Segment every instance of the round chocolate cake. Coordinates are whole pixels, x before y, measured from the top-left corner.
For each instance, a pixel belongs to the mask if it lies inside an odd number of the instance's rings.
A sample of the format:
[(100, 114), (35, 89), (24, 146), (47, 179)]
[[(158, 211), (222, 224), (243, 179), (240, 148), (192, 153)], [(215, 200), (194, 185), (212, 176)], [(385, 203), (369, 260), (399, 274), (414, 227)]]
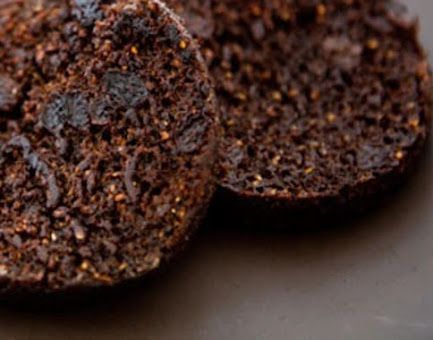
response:
[(223, 139), (220, 147), (219, 181), (225, 200), (220, 204), (235, 203), (236, 208), (246, 207), (244, 215), (254, 221), (265, 221), (267, 226), (278, 217), (284, 225), (289, 225), (294, 213), (302, 211), (309, 215), (319, 210), (328, 210), (379, 192), (397, 183), (408, 170), (424, 145), (430, 129), (431, 114), (432, 82), (425, 54), (418, 41), (416, 22), (408, 17), (404, 8), (394, 1), (338, 0), (321, 1), (309, 0), (214, 0), (170, 0), (169, 3), (185, 21), (187, 28), (202, 42), (202, 51), (216, 84), (217, 94), (222, 110)]
[(187, 241), (205, 211), (213, 192), (213, 170), (217, 124), (214, 97), (203, 61), (196, 45), (172, 12), (158, 0), (120, 0), (116, 1), (92, 0), (7, 0), (0, 3), (0, 291), (53, 291), (113, 284), (142, 276), (153, 271), (172, 257)]

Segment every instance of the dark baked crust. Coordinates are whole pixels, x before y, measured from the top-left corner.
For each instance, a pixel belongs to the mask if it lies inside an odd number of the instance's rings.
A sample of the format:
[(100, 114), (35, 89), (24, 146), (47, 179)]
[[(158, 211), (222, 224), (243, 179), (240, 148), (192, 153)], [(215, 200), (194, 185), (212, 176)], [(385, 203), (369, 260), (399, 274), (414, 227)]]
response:
[[(214, 189), (213, 176), (217, 121), (213, 94), (203, 61), (194, 42), (172, 13), (159, 0), (82, 1), (39, 0), (10, 2), (0, 7), (0, 17), (19, 34), (10, 35), (10, 30), (0, 31), (0, 53), (7, 54), (5, 47), (22, 50), (23, 64), (15, 64), (13, 55), (0, 62), (3, 78), (21, 88), (19, 99), (14, 100), (10, 92), (0, 98), (0, 107), (6, 114), (2, 119), (0, 154), (0, 277), (1, 291), (55, 291), (96, 286), (110, 286), (123, 281), (141, 277), (166, 263), (185, 243), (195, 229), (208, 204)], [(36, 18), (21, 28), (21, 17)]]
[(290, 217), (303, 211), (307, 214), (328, 210), (378, 193), (397, 183), (413, 164), (425, 144), (430, 130), (432, 105), (432, 82), (426, 56), (418, 41), (416, 21), (407, 18), (404, 8), (394, 1), (336, 0), (323, 1), (301, 0), (236, 1), (232, 0), (172, 0), (168, 3), (184, 18), (187, 26), (201, 41), (203, 54), (216, 82), (217, 93), (222, 109), (223, 138), (220, 153), (219, 174), (220, 194), (225, 199), (216, 201), (222, 208), (235, 205), (235, 211), (254, 222), (261, 221), (270, 226), (278, 219), (278, 224), (290, 225)]

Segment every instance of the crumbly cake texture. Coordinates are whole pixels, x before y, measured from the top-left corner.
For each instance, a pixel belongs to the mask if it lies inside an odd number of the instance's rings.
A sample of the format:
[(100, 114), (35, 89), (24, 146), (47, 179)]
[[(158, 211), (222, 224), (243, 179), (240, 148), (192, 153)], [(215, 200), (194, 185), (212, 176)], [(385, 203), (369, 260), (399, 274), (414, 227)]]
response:
[[(222, 110), (223, 139), (220, 147), (219, 183), (224, 201), (218, 200), (223, 205), (232, 202), (246, 207), (248, 216), (267, 216), (264, 221), (268, 226), (274, 217), (280, 216), (272, 207), (289, 217), (293, 212), (303, 209), (309, 214), (326, 207), (343, 204), (381, 191), (398, 182), (413, 163), (426, 141), (431, 123), (431, 75), (425, 54), (418, 41), (416, 22), (407, 16), (406, 9), (394, 1), (346, 0), (268, 0), (264, 1), (228, 0), (169, 0), (169, 4), (184, 20), (187, 27), (202, 43), (202, 51), (216, 84), (217, 94)], [(282, 218), (284, 224), (290, 224), (289, 220)]]
[(98, 286), (108, 286), (152, 272), (170, 259), (187, 241), (203, 215), (213, 192), (213, 167), (215, 152), (217, 118), (215, 111), (214, 96), (202, 58), (195, 43), (172, 12), (158, 0), (119, 0), (115, 1), (81, 0), (5, 0), (0, 2), (0, 288), (2, 292), (22, 291), (38, 291), (47, 292)]

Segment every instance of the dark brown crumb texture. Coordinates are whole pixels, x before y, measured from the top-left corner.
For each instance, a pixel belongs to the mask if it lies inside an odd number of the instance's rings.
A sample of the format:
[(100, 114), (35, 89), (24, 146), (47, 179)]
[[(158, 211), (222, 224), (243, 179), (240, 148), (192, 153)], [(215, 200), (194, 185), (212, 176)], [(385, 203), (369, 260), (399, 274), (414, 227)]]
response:
[(112, 285), (124, 280), (136, 278), (154, 270), (169, 259), (188, 239), (205, 209), (213, 191), (212, 174), (214, 155), (216, 118), (213, 94), (202, 59), (195, 44), (173, 14), (158, 0), (121, 0), (115, 1), (93, 0), (2, 0), (0, 7), (0, 290), (30, 290), (53, 291), (77, 287)]
[(418, 42), (416, 23), (397, 2), (364, 0), (268, 0), (264, 1), (228, 0), (172, 0), (168, 3), (184, 18), (187, 26), (201, 41), (203, 54), (215, 80), (222, 111), (223, 136), (219, 168), (219, 185), (228, 193), (239, 199), (246, 198), (269, 207), (275, 203), (287, 208), (321, 202), (330, 198), (343, 201), (366, 192), (376, 192), (387, 182), (384, 178), (404, 173), (424, 144), (430, 128), (432, 81), (426, 57)]

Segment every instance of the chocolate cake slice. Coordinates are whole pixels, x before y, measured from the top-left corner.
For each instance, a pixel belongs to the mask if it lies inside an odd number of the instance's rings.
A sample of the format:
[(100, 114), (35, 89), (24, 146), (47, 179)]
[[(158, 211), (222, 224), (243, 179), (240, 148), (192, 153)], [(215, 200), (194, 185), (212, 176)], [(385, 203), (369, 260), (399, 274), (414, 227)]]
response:
[(169, 4), (183, 17), (189, 30), (201, 41), (203, 54), (215, 81), (222, 112), (223, 138), (220, 150), (219, 183), (224, 199), (218, 200), (222, 205), (235, 204), (238, 213), (252, 221), (271, 225), (277, 218), (279, 223), (288, 226), (297, 212), (309, 215), (321, 210), (328, 211), (377, 193), (395, 184), (406, 174), (425, 143), (430, 129), (431, 113), (432, 81), (425, 54), (418, 41), (416, 22), (408, 17), (404, 8), (394, 1), (350, 0), (262, 0), (170, 0)]
[(203, 215), (213, 192), (213, 164), (215, 159), (216, 123), (214, 96), (203, 61), (196, 45), (173, 13), (157, 0), (121, 0), (115, 1), (81, 0), (65, 1), (57, 0), (17, 1), (0, 1), (0, 104), (1, 118), (0, 141), (0, 292), (29, 291), (48, 292), (98, 286), (109, 286), (150, 273), (168, 261), (187, 241)]

